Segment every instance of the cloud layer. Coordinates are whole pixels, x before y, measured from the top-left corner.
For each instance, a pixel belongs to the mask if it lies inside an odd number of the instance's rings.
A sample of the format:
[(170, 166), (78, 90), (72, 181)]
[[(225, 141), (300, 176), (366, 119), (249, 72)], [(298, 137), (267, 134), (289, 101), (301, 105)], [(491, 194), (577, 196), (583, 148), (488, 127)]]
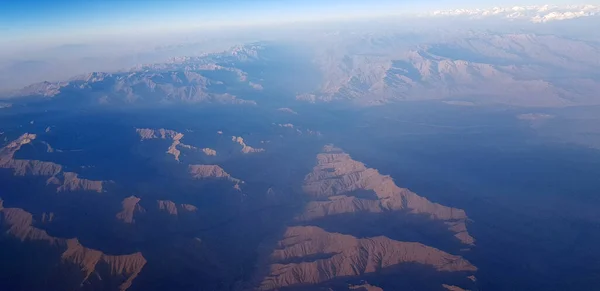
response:
[(553, 21), (564, 20), (600, 15), (600, 6), (596, 5), (571, 5), (565, 6), (549, 5), (517, 6), (507, 8), (497, 7), (486, 9), (465, 9), (443, 10), (437, 10), (426, 15), (431, 16), (465, 16), (471, 18), (498, 17), (515, 20), (527, 20), (536, 23), (543, 23)]

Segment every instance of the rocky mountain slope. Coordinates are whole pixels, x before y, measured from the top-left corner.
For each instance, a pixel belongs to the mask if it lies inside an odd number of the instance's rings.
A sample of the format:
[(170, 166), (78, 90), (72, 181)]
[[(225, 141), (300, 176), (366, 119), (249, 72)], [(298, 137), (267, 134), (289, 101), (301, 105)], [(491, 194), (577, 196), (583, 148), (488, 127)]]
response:
[(76, 238), (68, 239), (53, 237), (43, 230), (35, 227), (32, 215), (20, 208), (4, 208), (0, 199), (0, 224), (4, 232), (1, 239), (17, 239), (27, 248), (36, 248), (40, 244), (47, 248), (51, 255), (58, 265), (57, 268), (61, 269), (61, 276), (69, 280), (61, 283), (71, 288), (76, 289), (86, 286), (94, 286), (108, 290), (127, 290), (146, 264), (146, 260), (141, 253), (114, 256), (105, 254), (100, 251), (84, 247)]
[[(304, 180), (303, 191), (309, 200), (304, 209), (295, 219), (298, 225), (288, 227), (282, 237), (276, 244), (268, 259), (266, 274), (259, 285), (259, 290), (277, 290), (284, 288), (303, 290), (325, 287), (355, 278), (362, 278), (371, 274), (394, 273), (403, 274), (401, 265), (408, 269), (418, 266), (447, 274), (455, 272), (458, 277), (478, 271), (476, 267), (459, 255), (453, 255), (418, 241), (401, 241), (386, 237), (384, 232), (374, 236), (360, 233), (370, 234), (386, 230), (375, 225), (360, 223), (369, 220), (371, 215), (381, 216), (387, 225), (399, 224), (404, 220), (411, 221), (413, 216), (419, 217), (414, 224), (402, 224), (403, 231), (409, 233), (411, 228), (424, 229), (432, 228), (437, 230), (435, 223), (443, 225), (456, 241), (464, 246), (473, 246), (475, 241), (466, 230), (467, 216), (463, 210), (436, 204), (406, 189), (398, 187), (391, 177), (380, 174), (376, 169), (368, 168), (363, 164), (354, 160), (340, 149), (328, 144), (317, 156), (317, 164)], [(338, 217), (349, 217), (356, 220), (327, 220)], [(369, 285), (357, 288), (381, 290)], [(327, 229), (321, 228), (322, 223)], [(399, 215), (388, 216), (395, 213)]]
[(376, 169), (368, 168), (362, 163), (354, 160), (340, 149), (330, 145), (324, 147), (323, 152), (317, 156), (317, 163), (312, 172), (307, 175), (304, 182), (304, 191), (311, 199), (304, 211), (296, 220), (303, 221), (311, 221), (325, 217), (346, 214), (404, 212), (411, 215), (424, 216), (431, 220), (443, 222), (460, 242), (467, 245), (474, 245), (474, 240), (465, 228), (468, 218), (463, 210), (449, 207), (434, 203), (422, 197), (407, 189), (398, 187), (391, 177), (380, 174)]
[[(9, 204), (25, 208), (0, 208), (0, 225), (7, 235), (0, 237), (0, 244), (8, 251), (1, 257), (14, 273), (27, 273), (31, 280), (24, 278), (7, 281), (0, 285), (7, 288), (29, 286), (29, 290), (41, 290), (38, 280), (50, 282), (48, 288), (56, 290), (145, 290), (156, 282), (163, 285), (167, 282), (185, 290), (194, 286), (210, 286), (219, 290), (229, 290), (222, 280), (241, 281), (234, 272), (240, 272), (235, 264), (245, 264), (248, 258), (236, 258), (245, 247), (222, 241), (227, 239), (230, 224), (236, 228), (240, 196), (218, 195), (233, 188), (238, 194), (244, 181), (233, 177), (218, 165), (200, 165), (155, 161), (149, 166), (169, 167), (183, 175), (172, 179), (186, 185), (165, 185), (160, 182), (152, 184), (174, 192), (179, 188), (189, 192), (189, 196), (179, 193), (160, 193), (135, 182), (127, 184), (126, 178), (110, 183), (112, 187), (104, 188), (109, 182), (84, 179), (77, 173), (64, 171), (65, 168), (80, 167), (69, 156), (86, 152), (88, 148), (79, 152), (46, 151), (47, 144), (38, 140), (43, 136), (52, 138), (55, 133), (44, 133), (42, 128), (39, 134), (24, 134), (0, 148), (0, 168)], [(150, 140), (175, 142), (171, 147), (182, 147), (183, 134), (172, 130), (156, 129), (142, 129), (132, 132), (129, 127), (128, 131), (131, 136), (123, 146), (137, 147), (136, 134), (146, 142)], [(52, 162), (17, 158), (19, 150), (23, 156), (33, 156), (68, 162), (68, 167)], [(34, 258), (39, 251), (47, 254), (30, 264), (18, 263), (30, 253)], [(52, 195), (53, 190), (61, 192), (96, 191), (104, 195), (82, 195), (75, 193)], [(125, 196), (125, 188), (132, 189), (137, 195)], [(80, 168), (94, 172), (95, 165)], [(160, 148), (150, 144), (148, 149), (152, 151)], [(135, 164), (135, 156), (127, 162)], [(227, 262), (233, 266), (222, 265), (221, 261)], [(203, 206), (201, 210), (191, 203)], [(12, 249), (20, 250), (12, 255)], [(186, 277), (188, 272), (195, 276)], [(168, 287), (159, 285), (160, 290)], [(11, 277), (12, 271), (4, 277)]]
[(206, 179), (217, 179), (217, 180), (221, 179), (229, 181), (234, 184), (234, 189), (241, 190), (240, 184), (244, 184), (244, 181), (233, 177), (222, 168), (217, 165), (189, 165), (188, 169), (190, 174), (192, 178), (199, 180)]
[(430, 266), (436, 270), (444, 272), (467, 271), (477, 271), (476, 267), (464, 259), (418, 243), (400, 242), (391, 240), (385, 237), (379, 237), (360, 239), (351, 236), (334, 233), (329, 233), (317, 227), (292, 227), (287, 230), (276, 249), (271, 255), (271, 260), (275, 263), (270, 266), (269, 274), (261, 284), (260, 290), (276, 290), (282, 287), (299, 285), (316, 284), (337, 278), (356, 276), (381, 271), (394, 266), (405, 263), (415, 263)]
[(319, 92), (300, 94), (297, 99), (312, 102), (327, 102), (335, 100), (350, 100), (364, 104), (378, 104), (396, 100), (412, 100), (443, 99), (469, 101), (485, 104), (498, 103), (525, 106), (562, 106), (600, 103), (593, 93), (599, 89), (600, 80), (597, 71), (600, 65), (597, 61), (600, 57), (600, 48), (588, 42), (554, 36), (531, 34), (472, 33), (453, 35), (444, 40), (415, 44), (403, 47), (402, 40), (388, 35), (366, 35), (355, 46), (327, 48), (317, 57), (316, 62), (326, 76)]
[[(304, 48), (311, 51), (311, 59), (307, 59), (321, 75), (320, 88), (314, 91), (308, 88), (288, 93), (295, 94), (297, 100), (312, 102), (350, 101), (364, 106), (406, 100), (426, 100), (439, 99), (456, 102), (472, 102), (476, 104), (507, 104), (521, 106), (563, 106), (600, 104), (594, 93), (600, 88), (598, 75), (600, 48), (593, 42), (552, 35), (529, 33), (510, 33), (487, 31), (441, 33), (427, 32), (415, 39), (402, 37), (402, 34), (374, 32), (341, 33)], [(31, 85), (13, 94), (17, 97), (32, 97), (43, 100), (62, 100), (77, 104), (174, 104), (185, 103), (256, 104), (256, 100), (246, 100), (231, 93), (255, 96), (263, 90), (263, 84), (255, 83), (262, 79), (272, 86), (282, 81), (288, 73), (271, 61), (280, 52), (278, 47), (269, 43), (261, 43), (235, 47), (225, 52), (195, 57), (181, 57), (167, 63), (139, 66), (126, 71), (109, 73), (96, 72), (61, 82), (44, 82)], [(264, 80), (264, 72), (274, 70), (280, 73)], [(293, 76), (300, 81), (314, 76)], [(290, 103), (294, 100), (278, 100)]]
[[(28, 251), (6, 256), (15, 272), (25, 272), (18, 262), (29, 253), (46, 252), (51, 258), (39, 258), (44, 268), (31, 274), (31, 278), (57, 281), (55, 289), (133, 290), (166, 289), (195, 290), (205, 288), (213, 290), (272, 290), (302, 286), (313, 288), (330, 287), (334, 290), (390, 289), (385, 280), (371, 282), (375, 278), (381, 279), (388, 274), (408, 274), (424, 268), (436, 276), (435, 285), (470, 287), (459, 280), (477, 271), (475, 267), (461, 256), (462, 251), (419, 240), (403, 240), (377, 228), (367, 234), (350, 233), (334, 222), (324, 226), (323, 220), (351, 214), (363, 220), (392, 213), (399, 215), (389, 220), (391, 226), (408, 217), (419, 218), (403, 227), (450, 234), (442, 239), (457, 237), (462, 248), (468, 248), (474, 243), (466, 229), (467, 218), (464, 211), (437, 204), (397, 186), (391, 178), (354, 160), (338, 148), (327, 146), (317, 155), (315, 166), (312, 158), (322, 145), (322, 141), (307, 134), (292, 134), (286, 139), (276, 140), (281, 133), (305, 127), (285, 120), (264, 123), (274, 129), (271, 136), (243, 133), (261, 140), (272, 140), (267, 151), (257, 154), (242, 149), (247, 146), (245, 139), (214, 135), (215, 129), (205, 130), (206, 136), (195, 136), (200, 130), (179, 131), (121, 125), (119, 130), (109, 126), (92, 127), (104, 132), (90, 135), (88, 126), (80, 138), (71, 140), (59, 134), (67, 124), (56, 124), (47, 132), (48, 124), (37, 118), (36, 134), (25, 133), (13, 141), (7, 141), (0, 150), (2, 177), (16, 191), (7, 191), (6, 200), (17, 208), (4, 208), (1, 223), (8, 232), (2, 239), (2, 247)], [(185, 155), (185, 141), (200, 143), (211, 138), (222, 141), (215, 148), (224, 154), (214, 157), (200, 153), (195, 157)], [(123, 171), (111, 176), (111, 182), (89, 180), (87, 175), (97, 177), (121, 166), (136, 169), (134, 173)], [(116, 157), (109, 155), (98, 158), (87, 153), (98, 149), (118, 152)], [(173, 162), (171, 148), (181, 149), (180, 162)], [(114, 137), (114, 144), (101, 143), (113, 132), (123, 133)], [(269, 163), (272, 168), (267, 176), (259, 170)], [(82, 190), (101, 192), (103, 195), (82, 195)], [(300, 145), (308, 146), (294, 155), (288, 155)], [(347, 285), (341, 289), (329, 283), (336, 281)], [(65, 151), (47, 150), (50, 143)], [(362, 279), (369, 279), (373, 286), (359, 283)], [(161, 154), (168, 159), (147, 158)], [(15, 281), (15, 286), (23, 286), (25, 280)], [(364, 230), (364, 225), (356, 223), (356, 230)], [(64, 170), (72, 168), (81, 170), (77, 173)], [(79, 152), (68, 148), (83, 148)], [(26, 176), (14, 178), (15, 173)]]
[(121, 104), (150, 104), (183, 103), (247, 104), (254, 105), (256, 101), (240, 99), (233, 95), (222, 90), (223, 86), (232, 85), (244, 88), (248, 91), (262, 91), (262, 85), (249, 81), (247, 73), (232, 65), (232, 62), (247, 61), (255, 58), (262, 47), (257, 45), (245, 47), (237, 47), (222, 53), (205, 55), (200, 57), (186, 57), (174, 58), (170, 62), (150, 65), (140, 65), (129, 70), (109, 73), (97, 72), (74, 77), (69, 80), (60, 82), (44, 82), (33, 84), (11, 94), (14, 97), (29, 97), (41, 100), (60, 100), (73, 102), (80, 105)]
[(144, 208), (139, 205), (140, 198), (133, 196), (125, 198), (122, 202), (122, 211), (116, 214), (116, 218), (126, 223), (134, 223), (135, 221), (134, 216), (140, 213), (147, 212)]
[(177, 204), (169, 200), (158, 200), (145, 207), (140, 204), (141, 198), (134, 196), (126, 197), (122, 202), (122, 210), (116, 214), (116, 218), (124, 223), (133, 224), (137, 216), (146, 214), (151, 215), (155, 214), (159, 212), (167, 214), (170, 216), (177, 217), (181, 214), (182, 215), (195, 213), (197, 211), (197, 207), (189, 204)]
[(103, 191), (103, 188), (106, 183), (105, 181), (97, 181), (79, 178), (78, 174), (73, 172), (64, 172), (62, 166), (55, 163), (36, 160), (18, 159), (14, 158), (15, 153), (21, 149), (21, 147), (32, 142), (37, 136), (34, 134), (25, 133), (15, 140), (11, 142), (0, 150), (0, 168), (10, 169), (18, 176), (36, 176), (47, 177), (47, 185), (57, 185), (56, 192), (75, 191), (94, 191), (99, 193)]
[(200, 149), (194, 146), (188, 145), (181, 142), (185, 134), (171, 130), (165, 129), (159, 129), (139, 128), (135, 130), (140, 136), (141, 140), (164, 139), (162, 140), (168, 139), (172, 140), (172, 144), (168, 148), (166, 153), (173, 155), (176, 161), (180, 161), (180, 157), (181, 153), (180, 148), (188, 149), (202, 152), (208, 156), (216, 156), (217, 153), (215, 149), (205, 148)]
[(227, 173), (224, 169), (217, 165), (189, 165), (189, 172), (193, 178), (198, 179), (222, 179), (229, 180), (235, 183), (242, 183), (244, 182), (236, 178), (231, 177), (231, 175)]
[(242, 137), (240, 137), (232, 136), (232, 141), (241, 145), (242, 147), (242, 149), (240, 151), (245, 154), (253, 153), (257, 153), (265, 151), (264, 149), (260, 148), (254, 148), (250, 146), (247, 145)]
[(352, 285), (347, 288), (351, 290), (364, 291), (385, 291), (381, 288), (376, 286), (371, 285), (368, 283), (363, 283), (365, 284), (356, 285)]

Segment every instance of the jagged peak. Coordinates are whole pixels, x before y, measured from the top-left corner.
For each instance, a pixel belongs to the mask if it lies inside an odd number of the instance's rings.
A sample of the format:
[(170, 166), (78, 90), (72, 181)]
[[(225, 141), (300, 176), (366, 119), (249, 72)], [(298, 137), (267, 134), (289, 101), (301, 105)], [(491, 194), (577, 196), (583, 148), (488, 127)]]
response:
[(270, 259), (273, 263), (270, 267), (269, 272), (260, 285), (259, 290), (277, 290), (288, 286), (316, 284), (340, 278), (357, 276), (380, 271), (386, 268), (408, 263), (429, 266), (440, 272), (474, 272), (478, 269), (464, 258), (450, 254), (438, 249), (414, 242), (402, 242), (393, 240), (383, 236), (364, 238), (359, 238), (349, 235), (328, 232), (319, 227), (311, 226), (296, 226), (288, 228), (272, 253)]
[(228, 50), (229, 54), (234, 56), (241, 60), (257, 59), (259, 56), (260, 52), (264, 50), (265, 49), (265, 45), (261, 43), (252, 43), (254, 44), (238, 45), (233, 47)]
[(116, 218), (126, 223), (135, 223), (135, 219), (134, 216), (140, 213), (144, 213), (146, 210), (138, 204), (142, 200), (138, 197), (133, 195), (124, 199), (121, 203), (122, 207), (122, 211), (116, 214)]
[(188, 165), (188, 171), (194, 179), (224, 179), (230, 181), (234, 184), (234, 189), (241, 191), (240, 184), (244, 184), (244, 181), (233, 177), (222, 168), (217, 165)]
[(187, 204), (176, 204), (175, 202), (168, 200), (158, 200), (157, 202), (157, 206), (160, 211), (164, 211), (168, 213), (169, 215), (173, 215), (176, 216), (182, 212), (188, 212), (192, 213), (197, 211), (197, 207), (193, 205)]
[(263, 152), (266, 150), (262, 148), (254, 148), (250, 146), (247, 145), (243, 137), (239, 136), (232, 136), (232, 141), (241, 145), (242, 147), (241, 152), (245, 154), (254, 153), (258, 153)]
[(14, 155), (23, 145), (28, 144), (35, 140), (37, 136), (36, 134), (25, 133), (21, 135), (21, 136), (14, 140), (4, 147), (0, 149), (0, 162), (10, 160), (14, 158)]
[[(414, 215), (424, 215), (433, 220), (444, 222), (449, 230), (461, 242), (468, 245), (474, 245), (474, 240), (467, 231), (466, 224), (468, 218), (464, 210), (445, 206), (428, 200), (407, 189), (397, 186), (393, 178), (388, 175), (383, 175), (376, 169), (366, 167), (363, 163), (353, 160), (350, 155), (332, 145), (326, 145), (321, 153), (317, 155), (317, 162), (312, 172), (306, 175), (303, 187), (304, 192), (315, 200), (308, 203), (303, 214), (298, 217), (299, 220), (311, 220), (330, 215), (359, 212), (380, 213), (391, 211), (404, 211)], [(373, 194), (373, 199), (351, 196), (355, 193), (365, 191)]]

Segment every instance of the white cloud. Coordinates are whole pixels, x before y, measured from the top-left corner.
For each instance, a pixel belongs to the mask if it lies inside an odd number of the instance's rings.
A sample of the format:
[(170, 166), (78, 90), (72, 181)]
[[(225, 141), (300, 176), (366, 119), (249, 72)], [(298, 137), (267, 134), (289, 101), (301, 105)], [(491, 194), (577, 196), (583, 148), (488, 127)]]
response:
[(600, 15), (600, 6), (596, 5), (571, 5), (565, 6), (549, 5), (517, 6), (505, 8), (497, 7), (486, 9), (466, 9), (440, 10), (429, 13), (428, 16), (460, 16), (472, 18), (480, 18), (496, 16), (514, 20), (528, 20), (535, 23), (543, 23), (553, 21), (563, 20)]

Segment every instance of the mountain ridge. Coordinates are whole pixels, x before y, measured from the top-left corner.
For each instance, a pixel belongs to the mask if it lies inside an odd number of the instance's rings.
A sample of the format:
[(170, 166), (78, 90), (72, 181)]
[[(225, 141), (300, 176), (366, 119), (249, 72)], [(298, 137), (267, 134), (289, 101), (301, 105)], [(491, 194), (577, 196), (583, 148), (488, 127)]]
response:
[[(78, 278), (79, 286), (72, 286), (77, 287), (99, 280), (106, 280), (107, 287), (110, 286), (116, 290), (127, 290), (138, 275), (146, 263), (146, 261), (142, 254), (139, 252), (128, 255), (116, 255), (118, 256), (107, 255), (97, 250), (86, 248), (76, 238), (68, 239), (59, 238), (51, 236), (45, 231), (33, 226), (33, 218), (31, 214), (19, 208), (4, 208), (0, 199), (0, 225), (6, 230), (5, 234), (13, 237), (22, 243), (31, 242), (41, 242), (45, 243), (51, 247), (62, 267), (66, 267), (66, 270), (70, 270), (69, 277)], [(72, 265), (77, 266), (77, 269), (68, 268), (68, 265)]]

